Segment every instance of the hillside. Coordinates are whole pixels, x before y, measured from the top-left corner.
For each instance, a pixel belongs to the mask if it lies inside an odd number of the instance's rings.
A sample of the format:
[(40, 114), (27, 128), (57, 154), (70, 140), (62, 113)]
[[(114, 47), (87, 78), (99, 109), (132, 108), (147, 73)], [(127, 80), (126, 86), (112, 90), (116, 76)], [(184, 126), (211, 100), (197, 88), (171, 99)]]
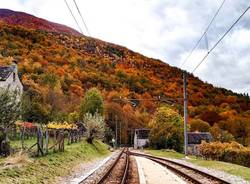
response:
[[(86, 90), (92, 87), (97, 87), (101, 90), (109, 109), (114, 110), (120, 109), (128, 117), (129, 127), (137, 127), (146, 126), (152, 115), (156, 109), (162, 102), (149, 99), (156, 99), (160, 96), (163, 98), (170, 98), (177, 102), (181, 102), (179, 98), (182, 98), (182, 71), (161, 61), (146, 57), (140, 54), (120, 46), (84, 36), (78, 36), (74, 34), (68, 34), (71, 32), (49, 29), (42, 29), (36, 26), (36, 21), (41, 20), (29, 15), (24, 15), (20, 23), (10, 15), (6, 18), (1, 18), (0, 41), (0, 54), (4, 57), (0, 60), (2, 63), (10, 61), (7, 57), (13, 57), (18, 63), (20, 73), (25, 90), (33, 104), (31, 111), (40, 112), (39, 118), (45, 120), (51, 120), (51, 114), (53, 111), (53, 118), (57, 119), (62, 119), (70, 112), (77, 110)], [(210, 84), (203, 82), (193, 75), (188, 75), (189, 119), (201, 119), (207, 122), (212, 126), (217, 123), (222, 130), (226, 130), (232, 134), (236, 140), (244, 144), (250, 144), (250, 98), (246, 95), (233, 93), (232, 91), (221, 88), (217, 88)], [(136, 108), (121, 100), (113, 102), (112, 99), (121, 97), (131, 99), (136, 103)], [(182, 104), (176, 106), (176, 109), (182, 112)], [(55, 25), (54, 23), (44, 22), (49, 27)], [(5, 17), (3, 11), (0, 9), (0, 17)], [(30, 26), (30, 22), (34, 23), (34, 26)], [(9, 25), (13, 21), (16, 23)]]
[(0, 9), (0, 20), (1, 20), (9, 25), (20, 25), (25, 27), (39, 30), (43, 30), (60, 33), (66, 33), (78, 36), (82, 35), (81, 34), (75, 30), (71, 28), (64, 25), (59, 24), (51, 22), (28, 14), (23, 12), (18, 12), (6, 9)]

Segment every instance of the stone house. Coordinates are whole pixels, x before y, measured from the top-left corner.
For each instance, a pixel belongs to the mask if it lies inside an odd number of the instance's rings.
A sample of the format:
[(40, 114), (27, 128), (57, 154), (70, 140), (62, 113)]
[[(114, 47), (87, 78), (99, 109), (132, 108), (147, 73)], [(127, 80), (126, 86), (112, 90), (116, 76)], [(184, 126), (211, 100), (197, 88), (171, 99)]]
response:
[(202, 141), (211, 142), (213, 139), (212, 135), (208, 132), (189, 132), (187, 133), (188, 141), (188, 145), (187, 150), (188, 154), (195, 155), (199, 155), (199, 152), (198, 147), (201, 143)]

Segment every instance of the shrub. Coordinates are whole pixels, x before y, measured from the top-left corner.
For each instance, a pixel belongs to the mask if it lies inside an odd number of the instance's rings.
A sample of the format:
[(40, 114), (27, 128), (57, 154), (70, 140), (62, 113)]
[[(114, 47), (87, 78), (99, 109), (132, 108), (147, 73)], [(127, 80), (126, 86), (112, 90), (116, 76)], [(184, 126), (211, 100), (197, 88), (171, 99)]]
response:
[(209, 123), (206, 122), (199, 119), (193, 119), (192, 121), (191, 119), (190, 126), (190, 131), (193, 132), (197, 131), (202, 132), (208, 132), (210, 128), (210, 127)]
[(93, 115), (90, 113), (86, 113), (84, 116), (84, 121), (87, 131), (87, 142), (91, 144), (92, 144), (95, 137), (99, 138), (103, 138), (104, 137), (104, 133), (105, 129), (104, 119), (100, 114), (96, 113)]
[(210, 159), (223, 161), (237, 164), (245, 166), (250, 167), (250, 147), (245, 147), (242, 145), (236, 142), (226, 143), (216, 142), (210, 143), (202, 142), (202, 143), (199, 147), (199, 151), (201, 156), (207, 159)]

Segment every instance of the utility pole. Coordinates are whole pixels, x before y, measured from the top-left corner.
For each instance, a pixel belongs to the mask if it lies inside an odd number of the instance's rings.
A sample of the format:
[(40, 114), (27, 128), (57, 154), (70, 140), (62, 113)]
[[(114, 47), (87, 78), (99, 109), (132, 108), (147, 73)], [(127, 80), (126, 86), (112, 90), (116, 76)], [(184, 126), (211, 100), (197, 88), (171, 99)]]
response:
[(132, 148), (132, 127), (130, 130), (130, 144)]
[(117, 115), (115, 115), (115, 122), (116, 126), (115, 131), (115, 144), (117, 148)]
[(187, 74), (185, 71), (183, 74), (183, 84), (184, 100), (184, 152), (186, 157), (187, 155), (187, 146), (188, 142), (187, 131), (187, 105), (188, 100), (187, 95)]
[(119, 122), (120, 126), (120, 146), (118, 147), (121, 147), (121, 121)]

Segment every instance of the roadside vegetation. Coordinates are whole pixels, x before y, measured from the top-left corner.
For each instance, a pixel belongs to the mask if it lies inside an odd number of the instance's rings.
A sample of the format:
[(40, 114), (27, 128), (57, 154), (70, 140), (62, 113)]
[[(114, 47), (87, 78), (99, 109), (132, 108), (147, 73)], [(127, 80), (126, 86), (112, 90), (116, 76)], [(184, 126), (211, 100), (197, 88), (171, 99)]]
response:
[(217, 160), (233, 163), (241, 165), (248, 167), (250, 167), (250, 147), (245, 147), (240, 144), (236, 142), (224, 143), (218, 142), (214, 142), (210, 143), (202, 142), (201, 146), (200, 144), (199, 147), (199, 153), (203, 158)]
[[(94, 159), (98, 157), (103, 157), (109, 155), (108, 146), (100, 141), (105, 140), (104, 137), (105, 124), (103, 115), (104, 107), (102, 96), (96, 88), (91, 88), (86, 94), (79, 111), (68, 114), (68, 122), (46, 122), (45, 120), (33, 122), (23, 122), (19, 121), (34, 118), (39, 118), (39, 116), (32, 116), (35, 114), (30, 114), (30, 107), (26, 100), (17, 95), (15, 91), (0, 89), (0, 146), (0, 155), (6, 158), (0, 158), (0, 183), (53, 183), (57, 177), (68, 175), (74, 167), (85, 161)], [(84, 130), (80, 131), (79, 120), (85, 123), (80, 123)], [(53, 114), (53, 108), (48, 112)], [(82, 133), (82, 131), (86, 132), (85, 137)]]
[(83, 162), (89, 161), (98, 158), (107, 156), (109, 153), (107, 146), (98, 140), (94, 140), (92, 145), (84, 141), (70, 145), (66, 145), (64, 152), (52, 153), (44, 157), (40, 157), (26, 158), (25, 160), (21, 160), (11, 167), (7, 163), (11, 162), (12, 157), (6, 159), (0, 158), (0, 183), (10, 184), (17, 183), (54, 183), (58, 177), (62, 177), (70, 174), (71, 170), (76, 166)]

